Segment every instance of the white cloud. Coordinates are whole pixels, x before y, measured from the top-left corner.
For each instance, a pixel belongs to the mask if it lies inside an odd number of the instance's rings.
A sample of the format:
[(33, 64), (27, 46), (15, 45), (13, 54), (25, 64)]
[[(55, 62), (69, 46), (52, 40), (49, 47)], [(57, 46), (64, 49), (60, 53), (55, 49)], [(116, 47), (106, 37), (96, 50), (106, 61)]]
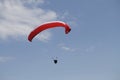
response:
[(5, 62), (15, 59), (14, 57), (6, 57), (0, 56), (0, 63), (3, 62)]
[(62, 43), (57, 45), (62, 49), (66, 51), (69, 51), (72, 52), (77, 50), (75, 48), (71, 48), (71, 47), (65, 45), (65, 44)]
[(60, 47), (64, 50), (69, 51), (75, 51), (75, 49), (65, 46)]
[[(7, 39), (9, 37), (14, 37), (12, 38), (22, 36), (26, 37), (30, 32), (32, 30), (37, 26), (44, 22), (54, 20), (57, 18), (57, 14), (54, 11), (41, 9), (38, 5), (39, 3), (39, 5), (45, 2), (43, 1), (45, 0), (0, 0), (0, 39)], [(38, 39), (42, 41), (46, 40), (49, 40), (51, 36), (50, 32), (46, 32), (48, 31), (44, 32), (44, 34), (39, 35), (40, 39)]]

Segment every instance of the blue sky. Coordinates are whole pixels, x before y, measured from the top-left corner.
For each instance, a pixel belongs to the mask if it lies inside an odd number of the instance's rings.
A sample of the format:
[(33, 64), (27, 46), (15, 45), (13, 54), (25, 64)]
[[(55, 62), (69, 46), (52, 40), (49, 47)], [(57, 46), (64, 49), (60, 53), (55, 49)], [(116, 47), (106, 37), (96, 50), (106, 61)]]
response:
[[(25, 0), (27, 1), (21, 0), (0, 0), (0, 80), (120, 80), (120, 22), (120, 1), (118, 0), (61, 0), (58, 1), (54, 0)], [(58, 28), (47, 30), (43, 32), (34, 38), (32, 43), (27, 40), (27, 37), (31, 30), (32, 30), (37, 26), (45, 22), (52, 21), (56, 20), (60, 20), (65, 22), (70, 25), (72, 30), (68, 35), (64, 34), (64, 29)], [(55, 65), (52, 58), (54, 58), (57, 57), (59, 62)]]

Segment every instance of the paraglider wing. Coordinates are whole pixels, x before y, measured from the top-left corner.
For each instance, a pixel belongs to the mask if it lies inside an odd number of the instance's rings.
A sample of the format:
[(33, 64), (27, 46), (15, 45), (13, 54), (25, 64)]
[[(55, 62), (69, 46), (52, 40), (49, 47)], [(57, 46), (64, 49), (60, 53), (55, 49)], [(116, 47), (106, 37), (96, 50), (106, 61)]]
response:
[(72, 29), (68, 26), (69, 25), (64, 22), (60, 21), (51, 21), (53, 22), (48, 22), (43, 24), (39, 26), (30, 33), (28, 37), (28, 40), (31, 42), (34, 37), (38, 34), (44, 30), (51, 28), (58, 27), (64, 27), (65, 29), (65, 33), (68, 34), (71, 30)]

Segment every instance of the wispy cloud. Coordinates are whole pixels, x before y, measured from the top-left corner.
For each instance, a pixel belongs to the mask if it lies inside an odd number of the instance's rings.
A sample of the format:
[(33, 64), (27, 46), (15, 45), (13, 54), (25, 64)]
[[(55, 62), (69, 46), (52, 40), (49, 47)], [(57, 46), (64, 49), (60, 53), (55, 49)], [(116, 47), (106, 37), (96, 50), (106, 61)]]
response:
[(78, 22), (77, 24), (78, 18), (74, 16), (67, 11), (63, 12), (65, 13), (59, 14), (58, 18), (61, 20), (63, 20), (67, 21), (68, 24), (72, 27), (78, 26)]
[(69, 51), (72, 52), (77, 50), (75, 48), (71, 48), (71, 47), (65, 45), (65, 44), (62, 43), (57, 45), (62, 49), (66, 51)]
[(47, 41), (51, 40), (52, 35), (50, 31), (45, 31), (40, 34), (35, 37), (38, 38), (40, 41), (45, 42), (49, 42)]
[(76, 47), (74, 46), (75, 47), (65, 44), (66, 43), (61, 43), (59, 44), (58, 45), (58, 46), (60, 49), (65, 51), (74, 53), (83, 55), (84, 54), (89, 54), (90, 53), (91, 54), (92, 52), (93, 54), (96, 48), (96, 46), (95, 45), (91, 45), (84, 48), (77, 46)]
[(64, 50), (69, 51), (75, 51), (75, 49), (65, 46), (60, 47)]
[(14, 57), (10, 57), (0, 56), (0, 63), (8, 62), (9, 61), (15, 59)]
[[(0, 39), (7, 39), (9, 37), (14, 37), (27, 36), (30, 32), (32, 30), (37, 26), (44, 22), (54, 20), (58, 17), (57, 16), (56, 12), (55, 12), (51, 10), (45, 10), (39, 7), (40, 4), (43, 4), (44, 2), (44, 0), (0, 0)], [(39, 35), (39, 40), (43, 41), (45, 40), (49, 40), (51, 36), (51, 33), (49, 32), (44, 32), (43, 34)], [(38, 4), (39, 2), (39, 5)]]

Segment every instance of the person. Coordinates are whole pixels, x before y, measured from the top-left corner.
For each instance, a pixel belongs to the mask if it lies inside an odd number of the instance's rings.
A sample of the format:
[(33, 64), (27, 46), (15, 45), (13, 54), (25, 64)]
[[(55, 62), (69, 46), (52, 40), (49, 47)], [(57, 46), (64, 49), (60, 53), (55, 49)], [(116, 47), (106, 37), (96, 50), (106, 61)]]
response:
[(55, 64), (59, 63), (58, 62), (57, 57), (56, 58), (52, 58)]
[(57, 64), (58, 60), (56, 59), (54, 59), (54, 63)]

